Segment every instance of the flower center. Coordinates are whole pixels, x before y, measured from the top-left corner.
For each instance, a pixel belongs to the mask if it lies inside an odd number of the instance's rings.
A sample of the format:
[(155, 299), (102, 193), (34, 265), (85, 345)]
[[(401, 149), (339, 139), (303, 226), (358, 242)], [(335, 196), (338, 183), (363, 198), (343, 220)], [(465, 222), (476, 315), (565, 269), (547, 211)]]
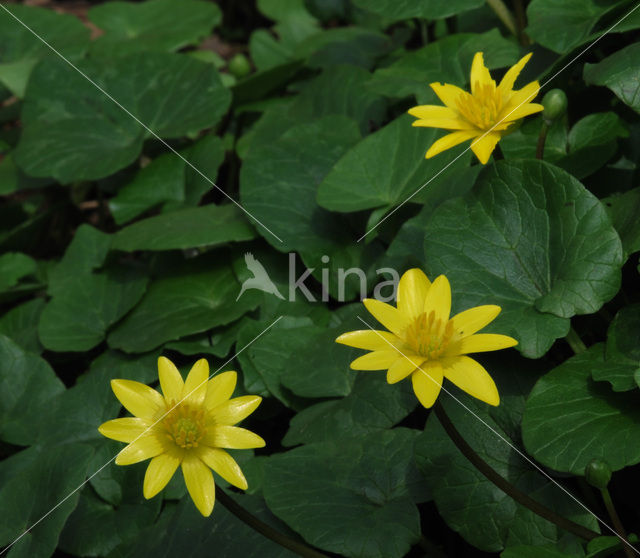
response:
[(436, 319), (434, 310), (428, 313), (423, 313), (416, 317), (412, 323), (405, 329), (405, 342), (418, 354), (430, 360), (436, 360), (445, 350), (453, 334), (453, 323), (448, 319), (445, 325), (441, 319)]
[(466, 92), (458, 97), (456, 104), (459, 112), (465, 119), (477, 127), (482, 130), (488, 130), (500, 120), (500, 114), (503, 107), (502, 95), (494, 83), (476, 86), (474, 94), (470, 94)]
[[(180, 447), (188, 449), (197, 447), (199, 442), (205, 434), (206, 430), (204, 418), (204, 411), (193, 407), (183, 402), (178, 404), (164, 419), (162, 422), (167, 432), (167, 437)], [(177, 404), (172, 401), (169, 407), (173, 407)]]

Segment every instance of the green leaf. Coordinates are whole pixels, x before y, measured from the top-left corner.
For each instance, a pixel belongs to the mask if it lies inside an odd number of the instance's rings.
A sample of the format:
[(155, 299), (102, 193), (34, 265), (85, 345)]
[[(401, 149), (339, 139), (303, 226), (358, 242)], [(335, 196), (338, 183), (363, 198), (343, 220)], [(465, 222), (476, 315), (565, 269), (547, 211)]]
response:
[(640, 222), (637, 218), (640, 211), (640, 188), (636, 188), (626, 192), (615, 194), (603, 200), (615, 227), (621, 238), (626, 260), (633, 253), (640, 251)]
[(409, 485), (417, 475), (412, 460), (415, 431), (399, 428), (391, 431), (376, 432), (365, 436), (335, 440), (309, 445), (270, 457), (265, 465), (264, 495), (270, 509), (311, 544), (325, 550), (349, 557), (386, 558), (401, 558), (420, 537), (419, 515), (409, 491)]
[(425, 160), (424, 156), (427, 149), (441, 132), (431, 128), (415, 128), (410, 125), (415, 119), (407, 114), (396, 119), (380, 130), (366, 137), (347, 152), (338, 160), (319, 186), (317, 196), (318, 204), (326, 209), (339, 212), (351, 212), (378, 207), (393, 207), (404, 202), (417, 191), (423, 189), (411, 200), (418, 202), (425, 193), (423, 185), (429, 183), (427, 190), (451, 179), (451, 173), (463, 166), (467, 166), (471, 155), (462, 156), (458, 164), (436, 176), (460, 155), (459, 150), (449, 150), (435, 158)]
[[(579, 540), (516, 502), (475, 469), (453, 443), (435, 415), (430, 413), (424, 432), (416, 441), (416, 458), (439, 512), (450, 528), (457, 532), (469, 543), (486, 552), (498, 552), (506, 547), (521, 545), (554, 545), (561, 541), (577, 546)], [(460, 402), (442, 394), (440, 401), (455, 427), (473, 448), (495, 471), (521, 491), (563, 516), (593, 528), (597, 528), (597, 521), (579, 505), (526, 461), (499, 436), (509, 441), (517, 448), (519, 444), (521, 416), (525, 405), (525, 398), (539, 374), (539, 365), (518, 357), (505, 361), (494, 356), (482, 360), (499, 387), (501, 402), (499, 407), (493, 408), (468, 396), (449, 384), (444, 385)]]
[(42, 298), (35, 298), (13, 308), (0, 317), (0, 333), (10, 338), (24, 349), (31, 352), (39, 354), (43, 349), (37, 334), (37, 325), (42, 311), (46, 303)]
[(45, 37), (48, 44), (66, 58), (73, 60), (82, 56), (89, 44), (90, 31), (75, 17), (39, 7), (8, 4), (0, 12), (0, 35), (3, 39), (3, 46), (0, 52), (0, 82), (9, 88), (15, 96), (22, 98), (32, 69), (39, 59), (52, 55), (52, 50), (38, 37)]
[(222, 14), (218, 6), (212, 3), (190, 0), (149, 0), (139, 4), (118, 1), (102, 4), (91, 8), (88, 12), (89, 20), (104, 32), (92, 44), (92, 53), (110, 56), (140, 51), (174, 51), (195, 44), (210, 35), (212, 28), (221, 22)]
[(297, 413), (291, 420), (289, 428), (282, 442), (284, 446), (295, 446), (301, 444), (329, 441), (341, 436), (350, 436), (363, 435), (388, 429), (404, 419), (416, 406), (416, 399), (409, 382), (404, 382), (399, 385), (388, 385), (383, 374), (353, 373), (356, 378), (351, 392), (343, 398), (316, 404)]
[(504, 550), (500, 555), (500, 558), (572, 558), (571, 556), (559, 551), (552, 547), (530, 546), (514, 546)]
[(230, 325), (222, 328), (216, 331), (203, 334), (198, 334), (182, 340), (169, 343), (165, 345), (165, 349), (177, 351), (184, 355), (210, 354), (217, 357), (221, 358), (228, 355), (237, 338), (238, 333), (244, 323), (243, 318)]
[(620, 241), (601, 203), (574, 178), (556, 167), (540, 161), (500, 162), (483, 169), (473, 190), (464, 197), (445, 202), (435, 210), (425, 230), (425, 259), (430, 276), (445, 272), (452, 284), (455, 312), (489, 302), (502, 306), (502, 313), (487, 330), (514, 336), (519, 342), (518, 348), (526, 357), (541, 357), (556, 339), (567, 334), (570, 316), (595, 312), (619, 290), (622, 257)]
[[(29, 174), (36, 176), (52, 176), (64, 183), (105, 177), (133, 162), (139, 156), (144, 140), (152, 135), (94, 85), (62, 61), (52, 60), (36, 66), (30, 80), (22, 113), (23, 133), (16, 151), (16, 161)], [(84, 61), (79, 68), (157, 135), (163, 138), (178, 138), (214, 125), (226, 111), (230, 100), (229, 91), (224, 88), (214, 67), (187, 56), (164, 53), (139, 53), (110, 60)]]
[(239, 302), (235, 301), (240, 287), (231, 269), (217, 258), (200, 257), (195, 260), (179, 263), (179, 268), (165, 274), (150, 284), (146, 294), (142, 300), (134, 309), (109, 335), (108, 342), (112, 348), (118, 348), (128, 352), (143, 352), (153, 349), (166, 342), (211, 329), (215, 327), (233, 322), (255, 306), (254, 298), (248, 292)]
[(219, 206), (211, 204), (202, 207), (188, 208), (144, 219), (122, 229), (114, 235), (113, 248), (129, 252), (140, 250), (167, 250), (209, 247), (231, 242), (250, 240), (256, 236), (244, 213), (234, 205), (228, 204)]
[(28, 445), (35, 441), (37, 434), (34, 428), (43, 411), (54, 396), (64, 391), (64, 386), (47, 362), (36, 355), (25, 351), (6, 336), (0, 334), (0, 361), (4, 364), (0, 368), (0, 438), (7, 442), (18, 445)]
[(272, 68), (249, 75), (248, 77), (239, 81), (231, 88), (233, 95), (234, 105), (240, 105), (254, 101), (261, 100), (282, 87), (292, 79), (300, 70), (304, 64), (304, 60), (297, 59), (290, 62), (284, 63)]
[[(78, 503), (79, 493), (74, 490), (84, 481), (88, 463), (94, 451), (89, 446), (74, 444), (51, 447), (34, 447), (16, 454), (3, 461), (0, 467), (0, 499), (4, 504), (0, 509), (0, 546), (8, 545), (24, 534), (11, 548), (8, 554), (11, 558), (47, 558), (53, 554), (57, 545), (59, 535), (68, 517)], [(26, 530), (36, 523), (40, 522), (25, 534)], [(46, 514), (46, 520), (40, 521)]]
[(0, 291), (6, 291), (17, 285), (20, 280), (27, 276), (32, 275), (36, 272), (36, 262), (30, 257), (21, 253), (13, 252), (15, 253), (7, 253), (0, 255)]
[(455, 15), (482, 6), (484, 2), (481, 0), (432, 0), (428, 2), (414, 2), (411, 0), (354, 0), (354, 3), (358, 8), (369, 11), (384, 17), (391, 23), (412, 18), (437, 19), (441, 19)]
[[(536, 155), (537, 142), (542, 124), (542, 116), (537, 116), (528, 119), (515, 131), (507, 135), (500, 140), (500, 146), (506, 159), (534, 159)], [(568, 138), (568, 126), (566, 118), (561, 118), (554, 121), (548, 130), (544, 150), (544, 160), (555, 164), (567, 156)]]
[(583, 73), (586, 84), (606, 86), (622, 101), (637, 112), (640, 112), (640, 71), (634, 61), (640, 56), (640, 43), (635, 43), (620, 50), (596, 64), (585, 64)]
[(541, 378), (532, 391), (527, 403), (522, 425), (524, 444), (531, 455), (539, 462), (558, 471), (582, 475), (587, 464), (593, 458), (605, 459), (614, 471), (640, 462), (640, 447), (633, 441), (640, 436), (640, 406), (637, 392), (615, 393), (604, 383), (595, 383), (590, 376), (604, 363), (604, 345), (598, 344), (571, 358)]
[(527, 7), (527, 16), (528, 26), (525, 31), (532, 39), (547, 48), (561, 54), (566, 53), (584, 42), (590, 35), (600, 18), (623, 3), (619, 0), (611, 2), (601, 2), (597, 0), (566, 0), (559, 2), (552, 0), (532, 0)]
[(368, 88), (383, 95), (395, 98), (416, 95), (420, 102), (439, 102), (428, 86), (432, 82), (443, 82), (456, 84), (462, 86), (469, 83), (471, 65), (475, 52), (483, 51), (485, 63), (490, 70), (512, 65), (518, 60), (519, 54), (517, 46), (511, 41), (504, 38), (496, 28), (483, 34), (475, 34), (467, 33), (448, 36), (414, 51), (407, 52), (387, 67), (377, 69), (368, 84)]

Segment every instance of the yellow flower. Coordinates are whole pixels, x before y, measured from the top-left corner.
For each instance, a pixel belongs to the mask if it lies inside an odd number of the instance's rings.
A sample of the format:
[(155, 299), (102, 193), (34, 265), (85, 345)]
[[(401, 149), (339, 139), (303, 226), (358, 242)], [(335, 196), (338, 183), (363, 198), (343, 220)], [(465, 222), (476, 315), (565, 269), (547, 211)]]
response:
[(507, 71), (498, 86), (491, 77), (489, 71), (484, 64), (482, 52), (477, 52), (473, 59), (470, 78), (471, 94), (452, 84), (430, 83), (431, 88), (446, 106), (424, 105), (411, 108), (408, 112), (419, 119), (412, 126), (440, 128), (455, 131), (437, 140), (426, 153), (426, 158), (430, 158), (469, 139), (474, 139), (470, 147), (482, 164), (486, 164), (498, 141), (512, 130), (514, 121), (543, 110), (543, 105), (528, 102), (538, 94), (540, 84), (535, 80), (519, 90), (513, 90), (514, 82), (531, 56), (530, 52)]
[(159, 493), (167, 484), (180, 465), (186, 486), (198, 510), (205, 516), (210, 516), (214, 505), (215, 489), (211, 468), (228, 482), (241, 489), (247, 489), (247, 482), (238, 464), (223, 448), (244, 449), (262, 447), (266, 444), (261, 437), (248, 430), (234, 426), (253, 412), (261, 402), (260, 396), (246, 396), (230, 399), (236, 385), (237, 375), (234, 371), (224, 372), (209, 380), (209, 367), (205, 358), (194, 363), (185, 382), (173, 363), (165, 357), (159, 357), (158, 364), (160, 385), (164, 396), (147, 385), (135, 381), (119, 379), (112, 380), (111, 385), (116, 397), (134, 417), (120, 418), (103, 423), (98, 430), (103, 436), (129, 444), (117, 455), (116, 465), (129, 465), (151, 458), (144, 477), (143, 494), (148, 499)]
[(466, 355), (470, 353), (498, 350), (516, 345), (517, 341), (510, 337), (498, 334), (475, 334), (481, 329), (494, 320), (501, 310), (500, 306), (488, 305), (471, 308), (450, 318), (451, 294), (449, 282), (442, 274), (431, 283), (420, 269), (412, 269), (403, 274), (398, 286), (397, 308), (374, 299), (364, 299), (367, 310), (390, 331), (361, 330), (346, 333), (335, 339), (338, 343), (373, 351), (354, 360), (351, 364), (353, 370), (376, 370), (387, 369), (387, 382), (393, 384), (411, 375), (415, 395), (424, 407), (429, 408), (436, 402), (444, 377), (469, 394), (491, 405), (498, 406), (499, 395), (494, 382), (486, 370), (476, 361)]

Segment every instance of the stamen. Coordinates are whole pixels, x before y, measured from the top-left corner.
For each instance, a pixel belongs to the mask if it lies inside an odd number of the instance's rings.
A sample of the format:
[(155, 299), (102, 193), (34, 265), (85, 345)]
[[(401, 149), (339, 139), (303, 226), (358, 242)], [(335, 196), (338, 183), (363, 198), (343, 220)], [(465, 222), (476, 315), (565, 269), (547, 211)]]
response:
[(206, 429), (204, 417), (204, 410), (199, 408), (195, 408), (186, 403), (182, 402), (177, 405), (172, 401), (169, 407), (175, 407), (165, 418), (162, 422), (167, 432), (167, 437), (182, 448), (188, 449), (198, 447), (198, 443), (206, 433)]
[(437, 319), (433, 310), (428, 313), (422, 313), (409, 325), (405, 331), (405, 342), (418, 354), (432, 360), (437, 359), (445, 350), (454, 333), (453, 324), (449, 319), (444, 325), (441, 319)]

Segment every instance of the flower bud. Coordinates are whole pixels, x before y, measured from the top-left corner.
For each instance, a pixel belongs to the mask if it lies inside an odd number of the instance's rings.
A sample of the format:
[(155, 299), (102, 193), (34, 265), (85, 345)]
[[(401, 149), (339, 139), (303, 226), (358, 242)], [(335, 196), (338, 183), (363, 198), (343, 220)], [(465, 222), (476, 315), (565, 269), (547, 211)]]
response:
[(544, 107), (543, 113), (542, 114), (544, 119), (549, 123), (563, 116), (567, 109), (568, 102), (567, 97), (563, 90), (559, 89), (552, 89), (545, 94), (541, 102)]
[(611, 479), (612, 473), (610, 466), (606, 461), (597, 458), (591, 460), (587, 465), (585, 469), (585, 477), (587, 482), (591, 485), (601, 490), (606, 489)]
[(232, 57), (228, 63), (228, 70), (231, 74), (237, 78), (241, 78), (247, 76), (251, 71), (251, 66), (246, 56), (240, 53), (238, 53)]

